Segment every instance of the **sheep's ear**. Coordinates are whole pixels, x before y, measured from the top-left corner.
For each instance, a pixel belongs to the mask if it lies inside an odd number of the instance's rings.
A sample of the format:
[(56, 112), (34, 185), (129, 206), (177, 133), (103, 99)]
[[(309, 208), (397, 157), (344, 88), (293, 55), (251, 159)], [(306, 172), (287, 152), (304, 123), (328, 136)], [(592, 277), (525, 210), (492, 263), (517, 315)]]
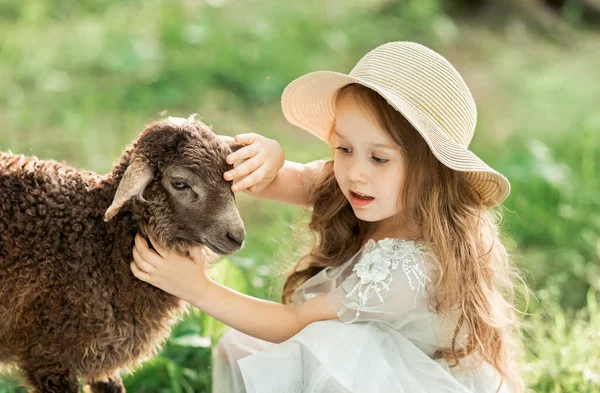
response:
[(245, 145), (236, 143), (233, 137), (222, 135), (217, 135), (218, 139), (219, 138), (226, 143), (227, 143), (233, 153), (234, 152), (238, 150), (244, 146)]
[(121, 180), (112, 203), (105, 213), (104, 221), (108, 221), (116, 215), (124, 204), (131, 198), (136, 195), (141, 195), (154, 176), (154, 171), (146, 161), (138, 158), (134, 158), (127, 168)]

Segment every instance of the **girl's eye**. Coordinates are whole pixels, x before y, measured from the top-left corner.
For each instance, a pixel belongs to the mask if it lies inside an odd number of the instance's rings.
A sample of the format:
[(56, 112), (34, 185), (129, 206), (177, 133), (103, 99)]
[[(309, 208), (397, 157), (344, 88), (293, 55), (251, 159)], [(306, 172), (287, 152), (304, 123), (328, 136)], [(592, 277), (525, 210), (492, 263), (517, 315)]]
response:
[(188, 188), (189, 186), (185, 181), (179, 180), (174, 180), (171, 182), (171, 186), (176, 189), (178, 190), (182, 190)]
[(381, 158), (374, 156), (370, 157), (376, 162), (380, 164), (384, 164), (388, 162), (390, 160), (382, 158)]
[(346, 154), (348, 154), (352, 152), (352, 150), (342, 146), (338, 146), (336, 149), (341, 151)]

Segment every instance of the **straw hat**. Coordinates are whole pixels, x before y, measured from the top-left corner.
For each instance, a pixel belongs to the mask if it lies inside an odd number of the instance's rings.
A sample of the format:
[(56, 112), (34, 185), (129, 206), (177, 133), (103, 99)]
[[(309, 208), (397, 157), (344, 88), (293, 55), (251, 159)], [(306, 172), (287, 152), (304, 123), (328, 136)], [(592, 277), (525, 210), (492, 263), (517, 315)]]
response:
[(463, 79), (448, 61), (437, 53), (422, 45), (409, 42), (392, 42), (380, 46), (367, 53), (352, 70), (349, 75), (328, 71), (313, 72), (303, 76), (290, 83), (283, 92), (282, 101), (283, 113), (289, 122), (326, 141), (334, 116), (335, 94), (338, 89), (352, 83), (361, 84), (377, 92), (409, 121), (422, 136), (437, 159), (446, 166), (456, 171), (465, 172), (468, 180), (485, 205), (493, 206), (502, 202), (510, 193), (510, 184), (506, 178), (486, 164), (468, 149), (474, 133), (477, 115), (475, 102)]

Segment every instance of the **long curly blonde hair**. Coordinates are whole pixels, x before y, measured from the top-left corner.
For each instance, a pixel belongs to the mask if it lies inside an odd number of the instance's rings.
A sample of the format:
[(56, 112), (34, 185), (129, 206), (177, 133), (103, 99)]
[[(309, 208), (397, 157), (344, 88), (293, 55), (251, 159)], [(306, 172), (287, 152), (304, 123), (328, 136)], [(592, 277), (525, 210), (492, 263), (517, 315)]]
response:
[[(358, 84), (350, 84), (339, 90), (336, 97), (336, 103), (349, 94), (370, 112), (392, 140), (400, 146), (406, 162), (405, 193), (399, 202), (403, 215), (401, 224), (420, 228), (422, 240), (430, 245), (436, 267), (428, 290), (432, 310), (445, 315), (460, 314), (454, 334), (451, 347), (439, 349), (434, 356), (447, 361), (450, 366), (456, 366), (465, 356), (487, 362), (494, 366), (514, 392), (523, 392), (524, 384), (514, 369), (517, 348), (512, 337), (517, 329), (515, 301), (515, 282), (522, 282), (513, 267), (498, 230), (501, 219), (499, 208), (490, 209), (483, 205), (463, 174), (449, 169), (436, 159), (421, 136), (406, 119), (374, 91)], [(309, 229), (316, 235), (313, 249), (300, 260), (287, 275), (281, 297), (283, 304), (292, 304), (294, 289), (327, 266), (339, 266), (358, 251), (366, 241), (372, 224), (358, 219), (339, 187), (333, 172), (333, 161), (328, 161), (311, 189), (309, 199), (313, 208)]]

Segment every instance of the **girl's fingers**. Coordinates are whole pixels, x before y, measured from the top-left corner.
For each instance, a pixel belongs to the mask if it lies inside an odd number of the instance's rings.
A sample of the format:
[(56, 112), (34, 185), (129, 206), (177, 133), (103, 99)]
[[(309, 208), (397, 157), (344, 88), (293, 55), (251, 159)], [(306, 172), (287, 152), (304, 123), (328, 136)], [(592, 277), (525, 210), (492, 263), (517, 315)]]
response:
[(150, 276), (149, 275), (149, 274), (141, 270), (137, 267), (136, 262), (131, 261), (133, 262), (130, 263), (130, 268), (135, 277), (141, 280), (146, 282), (149, 281)]
[(252, 159), (245, 161), (241, 164), (235, 168), (225, 173), (224, 176), (226, 180), (235, 180), (245, 176), (256, 170), (258, 168), (265, 162), (257, 157), (253, 157)]
[(235, 162), (253, 157), (259, 152), (259, 148), (256, 144), (252, 144), (242, 148), (231, 154), (226, 157), (226, 162), (229, 164), (234, 164)]
[(133, 251), (133, 255), (134, 263), (139, 270), (144, 272), (145, 273), (150, 273), (154, 268), (151, 264), (145, 261), (140, 255), (138, 251), (134, 247)]
[(261, 167), (242, 179), (240, 181), (233, 185), (232, 189), (234, 192), (237, 191), (246, 189), (259, 183), (265, 176), (266, 171), (264, 166)]
[(135, 244), (134, 250), (138, 250), (137, 251), (143, 260), (149, 260), (153, 258), (156, 254), (153, 250), (150, 249), (146, 240), (138, 233), (136, 235), (134, 240)]
[(166, 248), (162, 247), (153, 237), (149, 236), (150, 241), (152, 244), (152, 245), (156, 251), (160, 256), (164, 258), (168, 258), (169, 252)]
[(243, 189), (239, 187), (239, 183), (243, 181), (247, 176), (241, 176), (243, 177), (239, 177), (232, 186), (231, 189), (233, 192), (237, 192), (243, 190)]
[(258, 134), (254, 133), (247, 133), (245, 134), (239, 134), (234, 137), (235, 142), (239, 143), (240, 144), (248, 145), (253, 143), (256, 142)]

